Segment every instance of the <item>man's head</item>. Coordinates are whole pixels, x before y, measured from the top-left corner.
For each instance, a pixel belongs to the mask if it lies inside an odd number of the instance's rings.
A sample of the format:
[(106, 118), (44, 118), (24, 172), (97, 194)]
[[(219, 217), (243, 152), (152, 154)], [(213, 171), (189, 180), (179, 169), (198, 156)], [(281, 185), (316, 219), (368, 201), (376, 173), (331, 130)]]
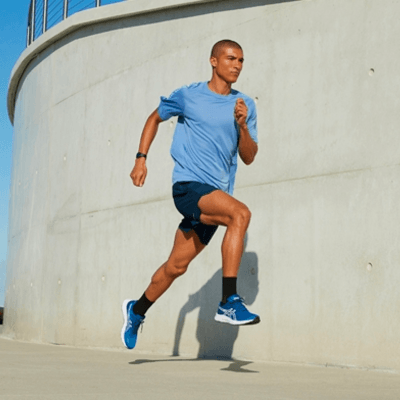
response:
[(227, 39), (219, 41), (215, 43), (211, 51), (211, 56), (209, 57), (218, 57), (225, 48), (228, 47), (235, 49), (241, 50), (243, 52), (242, 48), (237, 42)]
[(210, 60), (213, 70), (213, 77), (216, 76), (228, 83), (233, 83), (237, 81), (243, 66), (243, 61), (244, 61), (242, 48), (238, 43), (231, 40), (221, 40), (214, 45), (211, 52)]

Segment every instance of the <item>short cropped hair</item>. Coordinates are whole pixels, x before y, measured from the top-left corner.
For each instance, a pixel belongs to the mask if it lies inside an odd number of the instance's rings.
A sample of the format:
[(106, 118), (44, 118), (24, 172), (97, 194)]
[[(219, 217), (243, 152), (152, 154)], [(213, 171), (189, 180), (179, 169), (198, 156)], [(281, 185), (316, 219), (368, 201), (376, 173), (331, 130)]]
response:
[(237, 42), (227, 39), (219, 41), (216, 43), (215, 43), (212, 49), (211, 53), (211, 57), (218, 57), (222, 50), (227, 47), (234, 48), (242, 50), (242, 48)]

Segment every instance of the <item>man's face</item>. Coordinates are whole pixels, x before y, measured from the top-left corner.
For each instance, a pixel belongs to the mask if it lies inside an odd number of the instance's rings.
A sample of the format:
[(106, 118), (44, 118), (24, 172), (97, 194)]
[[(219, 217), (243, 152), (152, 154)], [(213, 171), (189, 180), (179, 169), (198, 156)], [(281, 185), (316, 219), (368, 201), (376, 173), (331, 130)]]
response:
[(243, 67), (243, 63), (244, 59), (242, 50), (234, 48), (226, 47), (222, 49), (217, 57), (211, 57), (210, 62), (214, 69), (214, 73), (227, 83), (232, 83), (236, 82), (238, 78)]

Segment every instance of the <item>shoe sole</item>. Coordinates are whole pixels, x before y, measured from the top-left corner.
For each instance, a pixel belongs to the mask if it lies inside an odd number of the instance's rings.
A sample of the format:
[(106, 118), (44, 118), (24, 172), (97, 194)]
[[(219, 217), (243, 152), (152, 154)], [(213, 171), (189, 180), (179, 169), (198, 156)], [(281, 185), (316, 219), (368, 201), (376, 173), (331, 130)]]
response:
[(129, 349), (130, 349), (127, 345), (125, 341), (125, 329), (126, 331), (128, 317), (127, 312), (127, 306), (130, 301), (133, 301), (130, 299), (125, 299), (122, 305), (122, 311), (124, 319), (124, 323), (121, 332), (121, 339), (125, 347), (126, 347)]
[(233, 320), (230, 318), (224, 315), (218, 314), (218, 312), (215, 316), (215, 321), (222, 323), (233, 325), (235, 326), (252, 325), (256, 324), (260, 322), (260, 317), (258, 316), (252, 320), (242, 321)]

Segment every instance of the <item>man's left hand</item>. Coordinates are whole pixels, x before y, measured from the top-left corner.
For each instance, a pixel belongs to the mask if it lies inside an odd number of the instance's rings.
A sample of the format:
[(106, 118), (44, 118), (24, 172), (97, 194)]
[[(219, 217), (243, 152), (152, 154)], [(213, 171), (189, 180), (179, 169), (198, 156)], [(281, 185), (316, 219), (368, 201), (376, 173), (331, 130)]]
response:
[(234, 112), (234, 116), (237, 123), (240, 127), (244, 127), (246, 125), (247, 113), (247, 107), (243, 99), (241, 98), (236, 101)]

